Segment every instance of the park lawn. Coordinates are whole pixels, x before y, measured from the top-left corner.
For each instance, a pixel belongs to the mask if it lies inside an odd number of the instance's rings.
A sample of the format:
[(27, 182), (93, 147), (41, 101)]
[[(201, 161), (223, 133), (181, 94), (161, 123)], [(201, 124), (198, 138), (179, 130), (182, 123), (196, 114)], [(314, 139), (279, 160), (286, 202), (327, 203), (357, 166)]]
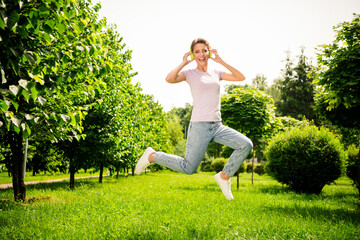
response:
[[(41, 173), (35, 175), (34, 177), (31, 172), (26, 172), (24, 180), (24, 182), (45, 181), (50, 180), (63, 179), (67, 179), (71, 178), (69, 173), (64, 173), (58, 172), (54, 173), (48, 172), (39, 172)], [(82, 177), (99, 176), (99, 171), (96, 171), (92, 169), (90, 169), (86, 172), (82, 169), (75, 174), (75, 177)], [(8, 172), (4, 172), (0, 173), (0, 185), (3, 184), (8, 184), (12, 183), (12, 177), (9, 177), (9, 176)], [(102, 174), (106, 175), (106, 171)]]
[(99, 184), (96, 179), (76, 180), (76, 190), (68, 190), (68, 181), (27, 186), (28, 201), (24, 203), (16, 203), (12, 201), (12, 189), (0, 190), (0, 239), (337, 239), (360, 239), (360, 209), (357, 191), (347, 178), (341, 178), (336, 185), (326, 186), (320, 195), (295, 194), (267, 176), (255, 175), (254, 185), (251, 184), (250, 174), (240, 174), (240, 189), (236, 191), (236, 177), (232, 178), (232, 188), (235, 201), (229, 201), (223, 196), (214, 179), (214, 173), (198, 173), (190, 176), (169, 171), (163, 171), (139, 176), (121, 177), (117, 180), (110, 177), (105, 178), (103, 184)]

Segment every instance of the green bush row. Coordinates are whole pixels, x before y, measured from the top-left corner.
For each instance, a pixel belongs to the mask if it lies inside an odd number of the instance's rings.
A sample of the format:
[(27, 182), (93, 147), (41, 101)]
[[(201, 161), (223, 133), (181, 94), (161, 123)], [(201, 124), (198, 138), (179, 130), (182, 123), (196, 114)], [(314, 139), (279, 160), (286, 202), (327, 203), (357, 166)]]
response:
[[(215, 171), (216, 172), (220, 172), (228, 161), (228, 159), (222, 158), (209, 158), (205, 157), (200, 166), (200, 170), (204, 172), (211, 172)], [(240, 167), (239, 169), (239, 173), (248, 172), (246, 173), (252, 172), (252, 163), (250, 162), (248, 163), (244, 161)], [(254, 164), (254, 172), (260, 175), (266, 174), (265, 173), (265, 164), (261, 163), (256, 163), (258, 164)]]

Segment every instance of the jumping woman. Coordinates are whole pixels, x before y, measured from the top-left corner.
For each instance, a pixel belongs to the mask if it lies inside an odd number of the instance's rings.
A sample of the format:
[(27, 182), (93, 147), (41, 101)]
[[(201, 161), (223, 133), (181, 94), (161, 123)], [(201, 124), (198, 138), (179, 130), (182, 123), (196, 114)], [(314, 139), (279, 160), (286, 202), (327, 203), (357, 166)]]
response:
[[(239, 71), (221, 59), (216, 49), (210, 49), (209, 43), (205, 39), (199, 38), (193, 41), (191, 45), (191, 51), (186, 53), (183, 57), (182, 63), (174, 69), (167, 75), (166, 80), (169, 83), (177, 83), (185, 81), (189, 84), (193, 99), (193, 109), (190, 122), (188, 129), (185, 158), (178, 156), (156, 151), (149, 146), (136, 164), (135, 174), (141, 174), (150, 164), (155, 163), (166, 167), (175, 171), (191, 175), (196, 171), (204, 156), (210, 141), (214, 141), (220, 144), (228, 146), (234, 150), (228, 161), (222, 170), (214, 176), (225, 197), (229, 200), (234, 200), (231, 190), (230, 178), (234, 175), (253, 147), (251, 140), (241, 133), (222, 124), (220, 109), (221, 104), (220, 95), (220, 81), (241, 81), (245, 80), (244, 75)], [(224, 72), (217, 70), (208, 68), (208, 60), (210, 59), (225, 67), (230, 72)], [(197, 68), (183, 71), (180, 71), (192, 61), (196, 62)]]

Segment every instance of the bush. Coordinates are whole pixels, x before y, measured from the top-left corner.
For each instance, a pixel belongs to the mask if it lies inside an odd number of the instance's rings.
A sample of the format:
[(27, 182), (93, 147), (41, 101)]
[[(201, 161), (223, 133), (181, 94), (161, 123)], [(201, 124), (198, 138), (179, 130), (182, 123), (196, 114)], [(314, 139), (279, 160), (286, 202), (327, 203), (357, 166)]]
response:
[[(260, 175), (261, 175), (265, 174), (266, 170), (265, 172), (265, 166), (266, 165), (262, 164), (257, 163), (259, 164), (254, 164), (254, 172)], [(252, 162), (248, 162), (250, 163), (246, 164), (246, 171), (247, 173), (251, 173), (252, 171)]]
[(260, 175), (266, 174), (265, 173), (265, 165), (263, 164), (256, 164), (254, 170), (254, 172)]
[(324, 128), (319, 129), (314, 126), (305, 126), (302, 128), (297, 127), (279, 134), (275, 136), (266, 148), (266, 157), (268, 161), (266, 168), (267, 173), (281, 183), (288, 185), (292, 189), (297, 192), (310, 193), (319, 194), (324, 186), (333, 182), (341, 176), (346, 156), (344, 149), (339, 140), (328, 130)]
[(203, 172), (210, 172), (212, 171), (211, 164), (213, 162), (214, 158), (212, 157), (208, 157), (208, 156), (206, 153), (204, 159), (201, 163), (200, 166), (200, 170)]
[(213, 160), (211, 164), (211, 169), (216, 172), (218, 172), (222, 171), (223, 167), (224, 167), (228, 160), (224, 158), (217, 158)]
[[(215, 158), (211, 163), (211, 171), (219, 172), (222, 171), (223, 167), (224, 167), (228, 160), (229, 159), (221, 158)], [(238, 170), (239, 173), (241, 173), (245, 172), (245, 160), (240, 166)]]
[(357, 188), (359, 192), (359, 196), (360, 194), (360, 158), (359, 149), (353, 146), (350, 146), (348, 150), (348, 159), (346, 173), (348, 177), (352, 180), (354, 184)]
[(248, 162), (250, 163), (246, 164), (246, 171), (247, 173), (251, 173), (252, 171), (252, 162)]

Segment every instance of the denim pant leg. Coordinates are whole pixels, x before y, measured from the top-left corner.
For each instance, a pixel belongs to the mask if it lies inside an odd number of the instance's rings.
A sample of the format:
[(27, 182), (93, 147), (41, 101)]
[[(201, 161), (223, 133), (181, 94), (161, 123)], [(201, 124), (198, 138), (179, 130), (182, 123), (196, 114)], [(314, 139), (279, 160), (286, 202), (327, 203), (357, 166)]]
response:
[(186, 147), (185, 159), (179, 156), (168, 154), (161, 152), (156, 152), (154, 156), (154, 163), (164, 166), (173, 170), (181, 173), (190, 174), (194, 173), (197, 169), (203, 157), (212, 138), (212, 136), (209, 130), (209, 122), (192, 122), (189, 126), (188, 133), (188, 137)]
[(239, 168), (242, 163), (246, 158), (250, 152), (253, 146), (252, 141), (244, 135), (237, 131), (221, 124), (217, 130), (214, 136), (214, 141), (221, 144), (225, 145), (234, 149), (234, 151), (227, 162), (222, 171), (231, 178)]

